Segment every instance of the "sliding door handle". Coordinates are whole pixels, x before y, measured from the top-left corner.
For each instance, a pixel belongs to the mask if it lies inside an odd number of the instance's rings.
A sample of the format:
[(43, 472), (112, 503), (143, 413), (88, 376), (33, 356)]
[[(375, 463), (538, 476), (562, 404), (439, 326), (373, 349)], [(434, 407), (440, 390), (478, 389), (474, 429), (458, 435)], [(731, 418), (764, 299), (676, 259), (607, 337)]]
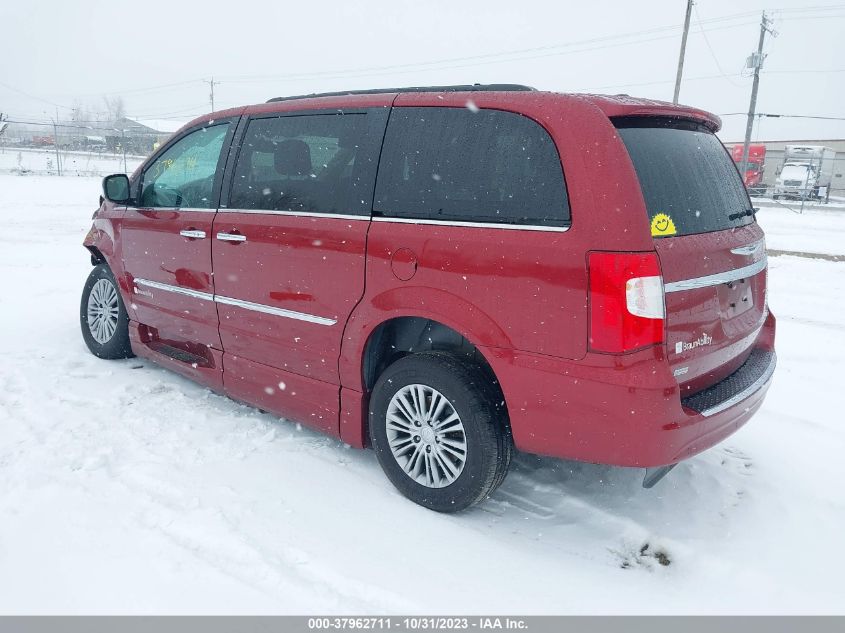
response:
[(205, 231), (190, 229), (185, 230), (181, 230), (180, 233), (181, 236), (191, 239), (205, 239), (206, 235)]
[(218, 232), (215, 238), (221, 241), (234, 242), (245, 242), (247, 239), (245, 235), (232, 233)]

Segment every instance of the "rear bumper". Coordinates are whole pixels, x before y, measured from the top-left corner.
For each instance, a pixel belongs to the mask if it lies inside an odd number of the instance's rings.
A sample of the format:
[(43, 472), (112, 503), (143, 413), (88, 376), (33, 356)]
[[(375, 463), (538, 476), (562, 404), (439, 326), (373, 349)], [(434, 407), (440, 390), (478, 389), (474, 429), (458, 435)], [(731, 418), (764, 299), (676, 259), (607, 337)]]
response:
[(683, 400), (662, 348), (654, 348), (623, 356), (591, 354), (578, 361), (569, 361), (520, 352), (485, 349), (504, 391), (516, 447), (522, 451), (584, 461), (622, 466), (655, 467), (675, 463), (708, 449), (733, 433), (748, 421), (760, 407), (771, 382), (776, 362), (773, 350), (775, 321), (770, 314), (746, 363), (735, 372), (709, 389)]
[(766, 388), (770, 382), (776, 366), (776, 355), (774, 351), (762, 348), (755, 348), (742, 366), (733, 373), (715, 385), (692, 396), (682, 399), (681, 403), (686, 408), (697, 412), (704, 417), (711, 417), (744, 402), (762, 388)]

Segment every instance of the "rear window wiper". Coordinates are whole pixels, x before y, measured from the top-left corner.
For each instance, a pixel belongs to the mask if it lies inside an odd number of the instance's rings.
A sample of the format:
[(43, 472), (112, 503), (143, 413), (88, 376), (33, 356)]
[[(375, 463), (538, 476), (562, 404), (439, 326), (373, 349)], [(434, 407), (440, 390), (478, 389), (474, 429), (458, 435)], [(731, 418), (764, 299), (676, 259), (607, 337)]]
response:
[(737, 213), (729, 214), (728, 217), (729, 220), (735, 220), (747, 216), (752, 216), (756, 213), (754, 208), (750, 208)]

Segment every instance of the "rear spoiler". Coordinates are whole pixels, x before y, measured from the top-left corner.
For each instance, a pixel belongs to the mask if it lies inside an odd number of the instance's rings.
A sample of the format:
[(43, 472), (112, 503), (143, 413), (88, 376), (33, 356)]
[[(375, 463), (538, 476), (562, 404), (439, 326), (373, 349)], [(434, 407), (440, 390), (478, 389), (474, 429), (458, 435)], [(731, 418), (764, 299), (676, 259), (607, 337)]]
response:
[(719, 131), (722, 126), (722, 121), (717, 115), (701, 110), (693, 108), (681, 107), (646, 107), (640, 108), (632, 109), (611, 117), (613, 118), (646, 117), (667, 118), (693, 121), (702, 124), (714, 133)]

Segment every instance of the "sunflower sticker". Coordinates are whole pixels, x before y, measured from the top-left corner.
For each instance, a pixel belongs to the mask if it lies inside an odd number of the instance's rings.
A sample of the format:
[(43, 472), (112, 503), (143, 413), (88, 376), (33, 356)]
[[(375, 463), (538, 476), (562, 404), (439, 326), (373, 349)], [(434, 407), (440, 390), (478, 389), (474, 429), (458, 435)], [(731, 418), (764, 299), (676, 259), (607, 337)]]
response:
[(670, 216), (662, 213), (658, 213), (653, 218), (651, 224), (651, 236), (668, 236), (675, 235), (677, 231), (673, 221)]

